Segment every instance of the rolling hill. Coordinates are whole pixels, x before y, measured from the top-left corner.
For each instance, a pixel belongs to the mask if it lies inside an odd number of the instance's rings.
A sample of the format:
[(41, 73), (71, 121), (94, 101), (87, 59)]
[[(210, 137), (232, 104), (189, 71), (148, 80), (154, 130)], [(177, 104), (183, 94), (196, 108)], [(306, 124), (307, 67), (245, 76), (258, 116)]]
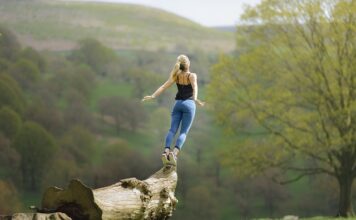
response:
[(202, 26), (187, 19), (165, 11), (154, 8), (143, 6), (130, 4), (108, 3), (84, 2), (53, 0), (0, 0), (0, 23), (8, 27), (15, 32), (22, 43), (33, 47), (40, 50), (53, 50), (58, 51), (71, 49), (75, 47), (78, 40), (89, 37), (98, 39), (107, 45), (115, 49), (165, 50), (171, 51), (189, 48), (207, 51), (219, 51), (223, 52), (232, 50), (234, 46), (233, 34)]

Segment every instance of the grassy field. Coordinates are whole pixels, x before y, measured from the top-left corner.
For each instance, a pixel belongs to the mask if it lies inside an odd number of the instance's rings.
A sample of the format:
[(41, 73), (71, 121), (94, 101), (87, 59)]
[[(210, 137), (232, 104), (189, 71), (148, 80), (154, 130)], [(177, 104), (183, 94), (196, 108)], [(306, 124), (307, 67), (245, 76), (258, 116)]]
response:
[[(356, 218), (337, 218), (329, 217), (325, 217), (317, 216), (319, 217), (305, 218), (298, 218), (301, 220), (347, 220), (345, 219), (350, 220), (356, 220)], [(254, 219), (257, 220), (279, 220), (277, 219), (273, 219), (266, 218), (262, 219)]]
[(124, 49), (128, 48), (132, 49), (157, 50), (163, 49), (168, 50), (184, 49), (185, 45), (188, 45), (190, 49), (197, 49), (207, 51), (227, 51), (232, 49), (234, 44), (233, 33), (220, 31), (202, 26), (189, 20), (167, 12), (153, 8), (129, 4), (104, 3), (63, 1), (57, 0), (10, 1), (6, 0), (0, 0), (0, 17), (1, 23), (15, 30), (20, 39), (24, 44), (32, 46), (38, 49), (61, 50), (67, 50), (75, 47), (77, 41), (83, 38), (90, 37), (98, 39), (113, 48), (118, 49)]

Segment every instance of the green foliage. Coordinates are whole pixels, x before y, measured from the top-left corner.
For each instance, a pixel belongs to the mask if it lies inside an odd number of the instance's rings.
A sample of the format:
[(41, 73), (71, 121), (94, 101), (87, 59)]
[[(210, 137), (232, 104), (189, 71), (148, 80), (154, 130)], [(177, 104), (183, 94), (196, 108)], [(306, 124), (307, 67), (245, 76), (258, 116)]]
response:
[(5, 137), (1, 134), (0, 135), (0, 179), (11, 181), (15, 183), (16, 183), (21, 180), (20, 179), (20, 171), (19, 173), (20, 163), (21, 157), (20, 156), (16, 150), (10, 146), (10, 140)]
[[(53, 134), (60, 134), (63, 132), (64, 128), (64, 123), (63, 114), (59, 109), (52, 105), (51, 101), (46, 101), (46, 99), (38, 100), (41, 98), (39, 97), (37, 98), (31, 102), (26, 109), (24, 116), (27, 120), (30, 120), (35, 122), (39, 124), (45, 128), (45, 129)], [(48, 93), (47, 89), (45, 92)], [(49, 95), (47, 94), (42, 94), (45, 95)]]
[(147, 174), (148, 176), (152, 167), (151, 163), (144, 157), (142, 153), (138, 151), (133, 148), (129, 147), (125, 141), (117, 141), (116, 143), (111, 145), (107, 146), (103, 155), (102, 156), (102, 163), (96, 171), (97, 186), (105, 186), (118, 180), (131, 177), (136, 177), (140, 179), (147, 178)]
[[(243, 17), (247, 25), (238, 28), (236, 57), (222, 57), (214, 68), (210, 88), (211, 101), (214, 105), (218, 120), (225, 126), (230, 133), (240, 137), (226, 153), (228, 163), (243, 170), (242, 174), (254, 174), (269, 167), (278, 167), (283, 171), (292, 170), (297, 174), (289, 180), (297, 180), (306, 175), (326, 173), (339, 179), (340, 192), (350, 190), (354, 178), (356, 159), (356, 132), (355, 125), (352, 121), (356, 114), (356, 107), (355, 60), (349, 58), (354, 56), (356, 31), (355, 5), (349, 1), (272, 1), (265, 1), (253, 8), (248, 9)], [(353, 209), (345, 210), (351, 205), (339, 206), (339, 213), (344, 216), (351, 214)], [(341, 204), (346, 204), (351, 193), (340, 193)]]
[(59, 143), (63, 149), (69, 152), (73, 157), (73, 161), (75, 161), (80, 165), (89, 164), (91, 163), (91, 159), (94, 152), (94, 146), (95, 140), (93, 135), (90, 131), (83, 127), (77, 126), (69, 130), (68, 131), (63, 137), (60, 141)]
[(10, 213), (15, 211), (19, 211), (21, 207), (21, 203), (19, 198), (19, 194), (15, 187), (15, 186), (10, 183), (3, 180), (0, 180), (0, 213), (5, 214), (10, 214)]
[(15, 81), (10, 77), (6, 75), (0, 75), (0, 107), (7, 106), (11, 107), (15, 111), (20, 114), (23, 112), (25, 105), (25, 100), (24, 100), (22, 92), (18, 85), (16, 81)]
[(69, 58), (72, 61), (85, 64), (91, 67), (93, 71), (99, 75), (103, 76), (107, 75), (108, 67), (111, 63), (115, 62), (117, 58), (115, 52), (109, 48), (104, 46), (98, 41), (94, 39), (84, 39), (79, 42), (80, 46), (78, 50), (73, 51)]
[[(339, 54), (335, 53), (342, 44), (336, 43), (341, 41), (348, 45), (348, 50), (355, 49), (344, 37), (344, 31), (350, 30), (352, 24), (332, 23), (320, 22), (315, 24), (313, 14), (317, 14), (322, 19), (327, 19), (322, 7), (326, 6), (298, 1), (292, 7), (281, 1), (266, 1), (258, 7), (247, 12), (245, 16), (246, 21), (252, 21), (258, 18), (263, 19), (263, 25), (241, 27), (238, 32), (239, 58), (222, 57), (218, 65), (214, 66), (212, 82), (210, 88), (212, 100), (215, 104), (218, 119), (228, 127), (234, 133), (250, 132), (254, 134), (265, 132), (259, 142), (246, 142), (242, 144), (250, 149), (243, 154), (246, 161), (261, 160), (268, 166), (272, 163), (267, 161), (273, 158), (273, 163), (277, 163), (293, 152), (297, 155), (301, 153), (314, 159), (327, 157), (332, 150), (338, 151), (347, 146), (352, 147), (354, 134), (350, 120), (356, 111), (356, 101), (351, 93), (356, 87), (352, 82), (354, 74), (354, 60), (349, 59), (350, 54)], [(354, 9), (344, 10), (342, 15), (337, 14), (342, 4), (334, 6), (328, 2), (333, 14), (332, 19), (336, 22), (341, 16), (345, 16)], [(304, 31), (301, 25), (296, 19), (295, 9), (305, 14), (307, 24)], [(276, 24), (276, 18), (283, 19), (291, 25), (286, 26)], [(220, 101), (227, 105), (219, 105)], [(339, 134), (340, 128), (344, 132)], [(345, 63), (340, 64), (338, 59)], [(282, 11), (280, 15), (277, 9)], [(315, 40), (313, 34), (317, 34)], [(329, 166), (335, 165), (330, 162)]]
[(20, 51), (20, 45), (17, 40), (16, 36), (8, 29), (2, 26), (0, 26), (0, 59), (11, 60), (17, 59), (16, 58), (17, 56)]
[(13, 139), (19, 130), (21, 125), (21, 119), (19, 115), (9, 107), (5, 106), (0, 109), (0, 132), (4, 134), (5, 136), (11, 140), (12, 139)]
[(187, 196), (185, 205), (185, 209), (187, 213), (190, 218), (212, 220), (217, 219), (218, 210), (217, 209), (217, 201), (213, 197), (211, 189), (206, 186), (202, 185), (199, 185), (194, 187), (192, 186), (187, 193)]
[[(106, 115), (112, 117), (118, 133), (121, 129), (125, 128), (135, 132), (136, 130), (144, 124), (147, 119), (147, 115), (143, 108), (141, 103), (136, 100), (132, 100), (117, 96), (109, 97), (104, 98), (99, 101), (99, 110), (102, 115)], [(105, 120), (110, 123), (110, 118), (107, 119), (103, 118)]]
[(10, 62), (7, 60), (3, 58), (0, 58), (0, 74), (5, 72), (8, 71), (8, 70), (10, 66)]
[(39, 124), (29, 121), (25, 122), (17, 135), (13, 144), (13, 147), (18, 151), (21, 156), (21, 166), (23, 182), (25, 188), (29, 190), (38, 190), (44, 173), (50, 171), (46, 169), (56, 153), (57, 147), (53, 138), (52, 135), (42, 128)]
[(135, 68), (137, 69), (133, 69), (129, 70), (126, 74), (128, 75), (130, 81), (135, 89), (133, 90), (133, 94), (135, 98), (142, 98), (144, 95), (149, 93), (153, 91), (158, 86), (160, 82), (165, 82), (163, 81), (167, 79), (166, 78), (160, 77), (156, 74), (149, 72), (144, 71), (141, 69), (139, 69)]
[(42, 55), (37, 51), (34, 49), (30, 47), (28, 47), (21, 51), (21, 52), (19, 56), (27, 60), (33, 61), (31, 62), (34, 63), (40, 71), (41, 72), (45, 72), (46, 68), (46, 61)]
[(32, 61), (28, 60), (22, 58), (18, 60), (10, 67), (9, 72), (12, 77), (20, 84), (23, 89), (30, 89), (34, 84), (34, 83), (38, 81), (40, 77), (40, 71), (36, 64), (35, 65)]

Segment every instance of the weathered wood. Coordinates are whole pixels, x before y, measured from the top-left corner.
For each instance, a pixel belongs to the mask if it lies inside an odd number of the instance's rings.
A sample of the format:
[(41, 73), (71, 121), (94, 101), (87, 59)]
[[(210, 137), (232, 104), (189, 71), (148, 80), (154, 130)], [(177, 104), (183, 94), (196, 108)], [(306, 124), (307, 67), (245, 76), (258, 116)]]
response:
[(166, 167), (157, 172), (144, 181), (138, 180), (135, 178), (124, 179), (115, 184), (105, 187), (93, 190), (87, 187), (78, 180), (72, 180), (66, 190), (55, 187), (48, 188), (44, 194), (42, 200), (42, 212), (61, 212), (65, 213), (72, 218), (76, 220), (85, 220), (83, 219), (94, 220), (102, 219), (107, 220), (122, 220), (126, 219), (135, 220), (163, 220), (167, 219), (171, 216), (176, 204), (178, 202), (174, 195), (177, 182), (177, 175), (175, 167)]
[(43, 213), (17, 213), (10, 216), (0, 216), (0, 220), (73, 220), (65, 214), (63, 213), (51, 213), (47, 214)]

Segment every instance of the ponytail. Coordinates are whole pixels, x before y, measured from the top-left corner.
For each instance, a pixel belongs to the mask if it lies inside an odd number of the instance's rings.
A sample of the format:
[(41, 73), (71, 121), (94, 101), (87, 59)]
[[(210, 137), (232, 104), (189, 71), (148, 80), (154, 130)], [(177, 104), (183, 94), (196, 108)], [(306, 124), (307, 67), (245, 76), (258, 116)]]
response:
[(180, 55), (177, 57), (177, 61), (171, 72), (171, 76), (174, 81), (177, 81), (177, 75), (184, 71), (188, 69), (190, 64), (189, 58), (185, 55)]
[(177, 76), (181, 71), (182, 71), (180, 67), (181, 67), (181, 63), (179, 62), (177, 62), (173, 68), (171, 72), (171, 77), (175, 82), (177, 78)]

